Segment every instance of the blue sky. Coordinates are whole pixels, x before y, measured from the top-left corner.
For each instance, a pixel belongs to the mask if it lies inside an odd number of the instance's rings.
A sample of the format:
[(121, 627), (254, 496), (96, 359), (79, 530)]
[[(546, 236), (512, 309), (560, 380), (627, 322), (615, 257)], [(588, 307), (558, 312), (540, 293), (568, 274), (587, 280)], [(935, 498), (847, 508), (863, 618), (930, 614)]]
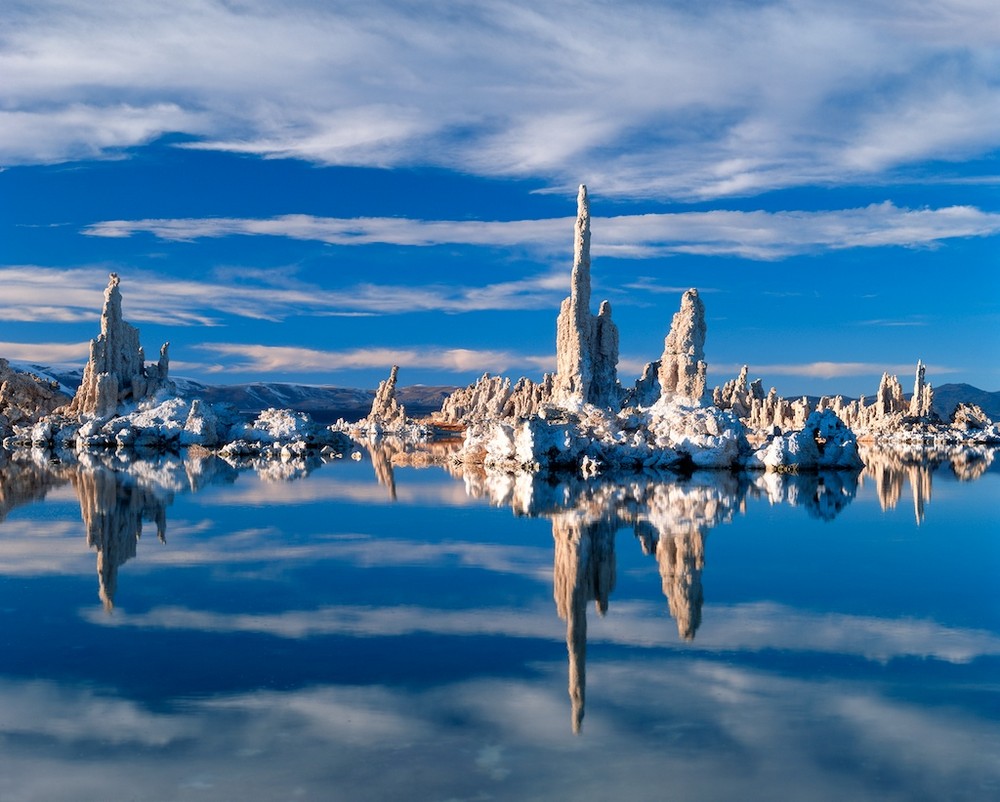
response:
[(109, 271), (121, 274), (125, 316), (139, 327), (149, 358), (169, 339), (173, 373), (216, 383), (272, 379), (371, 387), (397, 362), (402, 383), (466, 384), (484, 371), (536, 378), (554, 367), (555, 315), (568, 290), (576, 186), (586, 182), (591, 194), (594, 304), (607, 297), (620, 330), (623, 383), (659, 354), (682, 290), (698, 286), (707, 307), (710, 384), (728, 380), (743, 365), (781, 393), (873, 394), (882, 371), (898, 372), (908, 387), (917, 358), (926, 362), (931, 383), (964, 382), (1000, 390), (1000, 7), (992, 0), (821, 2), (445, 2), (88, 2), (5, 3), (0, 38), (0, 357), (53, 364), (84, 362)]

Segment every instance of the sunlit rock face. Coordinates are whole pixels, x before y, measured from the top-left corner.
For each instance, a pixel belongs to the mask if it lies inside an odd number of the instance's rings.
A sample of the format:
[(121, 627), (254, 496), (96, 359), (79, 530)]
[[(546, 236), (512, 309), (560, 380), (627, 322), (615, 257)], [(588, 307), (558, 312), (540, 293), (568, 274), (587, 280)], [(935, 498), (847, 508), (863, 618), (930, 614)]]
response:
[(857, 440), (854, 434), (833, 411), (828, 409), (821, 412), (812, 412), (801, 429), (776, 435), (759, 447), (747, 461), (748, 467), (762, 467), (769, 470), (859, 469), (864, 466), (859, 456)]
[(139, 401), (153, 396), (162, 389), (172, 389), (168, 376), (168, 343), (162, 345), (158, 362), (147, 365), (144, 360), (144, 353), (139, 341), (139, 331), (123, 319), (118, 275), (112, 272), (106, 289), (101, 321), (101, 332), (97, 338), (91, 341), (89, 358), (84, 370), (83, 380), (66, 411), (73, 416), (101, 417), (114, 414), (122, 403)]
[(598, 315), (594, 316), (590, 310), (591, 291), (590, 228), (589, 202), (586, 187), (581, 184), (578, 195), (578, 212), (574, 234), (574, 258), (570, 296), (563, 301), (557, 320), (556, 348), (557, 370), (554, 382), (553, 400), (561, 406), (574, 409), (585, 403), (606, 407), (618, 407), (621, 392), (617, 377), (619, 335), (617, 327), (612, 320), (610, 303), (605, 301), (601, 304)]
[(664, 350), (660, 360), (659, 375), (661, 398), (679, 397), (700, 403), (706, 391), (707, 364), (704, 359), (704, 347), (707, 330), (704, 305), (699, 296), (697, 290), (692, 288), (683, 294), (679, 311), (674, 315), (670, 329), (665, 339)]
[(485, 374), (468, 387), (457, 389), (443, 402), (441, 410), (432, 415), (432, 422), (439, 425), (466, 425), (486, 421), (510, 421), (523, 420), (537, 414), (543, 404), (548, 403), (552, 397), (553, 378), (551, 374), (546, 374), (543, 380), (537, 383), (524, 377), (517, 380), (512, 387), (510, 378)]
[(359, 422), (359, 427), (371, 430), (388, 431), (397, 431), (407, 426), (407, 420), (405, 408), (396, 398), (396, 389), (399, 367), (393, 364), (388, 378), (380, 383), (376, 391), (370, 412), (366, 418)]
[(66, 404), (69, 399), (57, 386), (38, 377), (12, 369), (7, 360), (0, 358), (0, 438), (7, 437), (15, 425), (25, 426), (34, 423), (57, 408)]

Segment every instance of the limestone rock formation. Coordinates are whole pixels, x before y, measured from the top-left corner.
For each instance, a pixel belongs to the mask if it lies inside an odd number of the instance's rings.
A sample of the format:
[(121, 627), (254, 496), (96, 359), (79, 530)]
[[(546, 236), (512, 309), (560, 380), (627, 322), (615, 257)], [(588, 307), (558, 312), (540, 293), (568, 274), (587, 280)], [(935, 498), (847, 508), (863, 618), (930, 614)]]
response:
[(538, 383), (523, 377), (512, 386), (509, 378), (486, 374), (467, 387), (456, 390), (443, 402), (441, 410), (431, 416), (434, 423), (445, 425), (465, 425), (486, 421), (509, 421), (524, 420), (538, 413), (542, 405), (550, 401), (552, 394), (552, 375), (548, 374)]
[(390, 372), (390, 376), (379, 384), (368, 416), (358, 423), (360, 427), (370, 430), (376, 429), (382, 431), (397, 431), (407, 426), (407, 418), (405, 409), (395, 397), (395, 393), (399, 367), (393, 364)]
[(661, 362), (657, 360), (647, 363), (644, 367), (640, 376), (635, 382), (634, 386), (626, 392), (623, 401), (623, 407), (649, 407), (658, 401), (661, 395), (661, 390), (659, 382), (659, 371)]
[(756, 407), (759, 409), (763, 407), (763, 403), (766, 399), (760, 378), (748, 383), (748, 365), (743, 365), (737, 378), (724, 384), (722, 388), (713, 388), (713, 404), (721, 409), (728, 409), (741, 418), (748, 418), (752, 416)]
[(589, 202), (585, 185), (580, 185), (578, 196), (578, 214), (575, 226), (574, 261), (571, 279), (571, 295), (562, 302), (557, 322), (557, 371), (554, 383), (554, 401), (560, 405), (574, 408), (586, 403), (609, 407), (618, 407), (621, 393), (617, 377), (619, 335), (617, 327), (612, 320), (610, 303), (603, 301), (596, 317), (590, 312), (591, 279)]
[(683, 294), (679, 311), (674, 315), (671, 327), (665, 339), (663, 354), (660, 361), (659, 376), (662, 398), (680, 397), (700, 404), (705, 393), (707, 365), (704, 359), (704, 347), (707, 329), (705, 321), (704, 305), (699, 296), (697, 290), (692, 288)]
[(812, 412), (802, 428), (776, 435), (755, 451), (748, 461), (748, 467), (762, 467), (767, 470), (788, 471), (826, 469), (859, 469), (864, 466), (859, 456), (857, 440), (854, 434), (831, 409)]
[(933, 402), (933, 393), (931, 385), (925, 383), (925, 375), (926, 369), (920, 360), (918, 360), (915, 378), (914, 391), (909, 404), (909, 415), (913, 417), (928, 417), (931, 413)]
[(979, 405), (963, 403), (959, 403), (954, 410), (951, 424), (953, 428), (967, 432), (977, 432), (986, 431), (994, 424)]
[(101, 321), (101, 334), (91, 342), (90, 356), (84, 370), (83, 380), (66, 411), (68, 415), (80, 417), (101, 417), (114, 414), (123, 403), (140, 401), (153, 396), (160, 390), (171, 387), (168, 376), (168, 342), (161, 347), (159, 362), (146, 366), (137, 329), (125, 321), (122, 314), (118, 275), (112, 272), (106, 289)]
[(26, 425), (34, 423), (57, 408), (65, 404), (69, 399), (57, 386), (34, 375), (20, 372), (11, 368), (7, 360), (0, 358), (0, 438), (9, 435), (15, 425)]

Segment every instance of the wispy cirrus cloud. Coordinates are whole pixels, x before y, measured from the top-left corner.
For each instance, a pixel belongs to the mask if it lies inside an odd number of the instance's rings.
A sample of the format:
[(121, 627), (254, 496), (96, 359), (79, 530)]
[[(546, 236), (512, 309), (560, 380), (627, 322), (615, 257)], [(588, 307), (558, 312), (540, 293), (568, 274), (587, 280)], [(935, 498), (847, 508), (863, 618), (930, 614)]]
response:
[(833, 8), (818, 0), (691, 6), (627, 0), (612, 7), (597, 0), (555, 0), (540, 7), (524, 2), (417, 6), (385, 0), (356, 4), (225, 4), (194, 0), (168, 14), (151, 0), (95, 4), (77, 0), (42, 0), (8, 8), (0, 57), (2, 124), (0, 128), (0, 162), (26, 164), (113, 153), (171, 131), (191, 136), (188, 147), (365, 166), (434, 165), (478, 174), (540, 177), (552, 186), (570, 187), (582, 178), (608, 194), (707, 197), (754, 193), (777, 187), (884, 177), (922, 160), (959, 159), (991, 153), (1000, 139), (1000, 90), (995, 69), (1000, 13), (988, 0), (942, 0), (932, 6), (912, 0), (879, 5), (849, 0)]
[[(404, 285), (359, 283), (336, 289), (324, 288), (293, 278), (280, 285), (253, 270), (201, 280), (176, 279), (146, 271), (122, 270), (124, 305), (128, 320), (183, 326), (217, 326), (227, 316), (277, 322), (297, 315), (326, 316), (356, 316), (420, 312), (462, 313), (489, 310), (545, 309), (556, 306), (568, 287), (568, 269), (550, 271), (512, 280), (462, 284), (437, 283)], [(0, 300), (0, 317), (17, 321), (66, 322), (98, 321), (103, 302), (103, 289), (107, 282), (108, 267), (62, 269), (32, 266), (0, 267), (0, 280), (5, 288)]]
[[(674, 254), (737, 256), (757, 260), (779, 259), (798, 254), (852, 248), (896, 246), (928, 248), (946, 239), (994, 235), (1000, 231), (1000, 215), (965, 205), (931, 209), (906, 209), (887, 202), (860, 208), (824, 211), (710, 211), (595, 217), (592, 222), (594, 255), (636, 259), (656, 258)], [(317, 241), (344, 246), (383, 244), (418, 247), (449, 244), (517, 248), (552, 253), (566, 252), (572, 227), (572, 218), (505, 221), (449, 221), (396, 218), (333, 218), (304, 215), (286, 215), (268, 218), (214, 218), (119, 220), (99, 222), (84, 228), (84, 233), (94, 236), (120, 238), (146, 232), (164, 240), (183, 241), (231, 236), (274, 236)]]
[(471, 371), (500, 373), (519, 368), (529, 368), (535, 370), (555, 370), (555, 355), (530, 355), (502, 350), (481, 350), (461, 348), (404, 348), (376, 347), (345, 350), (325, 350), (300, 347), (229, 343), (205, 343), (194, 347), (225, 359), (227, 371), (262, 373), (297, 371), (335, 371), (363, 368), (385, 368), (390, 365), (411, 368), (429, 368), (459, 373)]
[[(899, 364), (888, 364), (872, 362), (832, 361), (817, 361), (800, 363), (751, 364), (749, 372), (754, 376), (769, 376), (773, 375), (805, 377), (823, 379), (876, 375), (886, 372), (897, 375), (911, 375), (915, 368), (915, 363)], [(713, 372), (722, 374), (738, 372), (742, 366), (734, 363), (713, 365)], [(927, 370), (934, 375), (954, 373), (957, 369), (942, 365), (928, 365)]]

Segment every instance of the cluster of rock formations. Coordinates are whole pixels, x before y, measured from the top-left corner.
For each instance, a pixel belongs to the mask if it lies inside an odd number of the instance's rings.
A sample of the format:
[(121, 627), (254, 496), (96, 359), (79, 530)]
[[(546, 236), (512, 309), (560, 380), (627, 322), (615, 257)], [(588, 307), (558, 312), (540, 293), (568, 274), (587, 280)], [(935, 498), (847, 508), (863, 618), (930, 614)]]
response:
[(848, 401), (841, 396), (820, 398), (814, 406), (806, 397), (790, 400), (778, 396), (773, 386), (765, 396), (760, 378), (748, 383), (748, 366), (743, 366), (737, 378), (712, 391), (713, 404), (734, 413), (746, 427), (751, 438), (764, 439), (779, 431), (802, 429), (809, 415), (817, 411), (831, 411), (863, 442), (880, 442), (971, 445), (1000, 442), (1000, 430), (979, 407), (973, 404), (959, 404), (947, 423), (934, 409), (933, 387), (926, 380), (926, 368), (919, 360), (916, 367), (913, 392), (908, 400), (897, 376), (884, 373), (870, 404), (864, 397)]
[(623, 388), (617, 375), (619, 335), (607, 300), (591, 312), (590, 209), (586, 186), (579, 189), (569, 296), (562, 302), (556, 323), (556, 372), (536, 381), (487, 375), (450, 395), (427, 422), (413, 421), (397, 398), (398, 365), (378, 387), (369, 414), (356, 424), (317, 425), (301, 411), (266, 409), (250, 422), (231, 405), (179, 397), (169, 375), (168, 345), (163, 344), (158, 362), (146, 363), (137, 328), (124, 321), (118, 275), (112, 273), (105, 294), (99, 334), (92, 342), (81, 385), (68, 404), (57, 388), (13, 371), (0, 359), (0, 424), (6, 448), (167, 450), (193, 446), (216, 449), (228, 458), (296, 460), (318, 452), (343, 454), (359, 443), (387, 437), (426, 441), (440, 431), (465, 433), (456, 461), (509, 471), (555, 469), (591, 475), (605, 471), (724, 469), (747, 468), (771, 471), (860, 468), (857, 439), (902, 442), (1000, 443), (1000, 429), (977, 407), (963, 404), (947, 424), (933, 411), (933, 391), (919, 362), (912, 396), (907, 399), (897, 378), (886, 373), (872, 401), (835, 398), (789, 400), (764, 390), (761, 380), (748, 381), (747, 367), (733, 380), (707, 393), (705, 307), (695, 288), (685, 292), (670, 324), (659, 359), (648, 363), (633, 387)]
[(431, 416), (432, 423), (441, 426), (464, 426), (486, 420), (522, 420), (536, 415), (543, 405), (549, 403), (553, 396), (553, 374), (546, 374), (541, 382), (537, 383), (528, 378), (521, 377), (512, 385), (509, 377), (493, 376), (486, 373), (473, 384), (455, 391), (443, 403), (441, 410)]
[(294, 461), (309, 458), (338, 456), (351, 448), (352, 442), (346, 434), (317, 425), (305, 413), (273, 409), (264, 410), (253, 420), (247, 420), (230, 404), (209, 404), (197, 399), (180, 398), (169, 376), (168, 343), (162, 346), (158, 362), (146, 364), (138, 330), (123, 318), (119, 275), (112, 273), (106, 288), (100, 322), (100, 334), (92, 341), (81, 384), (70, 400), (56, 388), (36, 378), (11, 371), (4, 360), (0, 366), (0, 432), (6, 435), (2, 443), (7, 450), (36, 448), (63, 455), (108, 449), (142, 453), (171, 451), (187, 447), (214, 448), (227, 459), (247, 465), (256, 460)]
[[(705, 345), (707, 330), (704, 305), (695, 288), (685, 292), (666, 336), (661, 358), (648, 364), (634, 387), (624, 391), (617, 377), (618, 334), (605, 301), (596, 317), (590, 311), (590, 218), (586, 187), (580, 187), (570, 296), (563, 302), (556, 326), (557, 372), (537, 384), (486, 376), (446, 400), (440, 420), (466, 425), (465, 445), (457, 460), (503, 470), (567, 469), (592, 474), (608, 470), (726, 468), (745, 467), (769, 470), (860, 467), (854, 435), (832, 412), (802, 410), (794, 428), (783, 427), (751, 447), (746, 425), (739, 420), (740, 405), (707, 403)], [(745, 394), (749, 405), (757, 389), (732, 386), (727, 391), (732, 400)]]

